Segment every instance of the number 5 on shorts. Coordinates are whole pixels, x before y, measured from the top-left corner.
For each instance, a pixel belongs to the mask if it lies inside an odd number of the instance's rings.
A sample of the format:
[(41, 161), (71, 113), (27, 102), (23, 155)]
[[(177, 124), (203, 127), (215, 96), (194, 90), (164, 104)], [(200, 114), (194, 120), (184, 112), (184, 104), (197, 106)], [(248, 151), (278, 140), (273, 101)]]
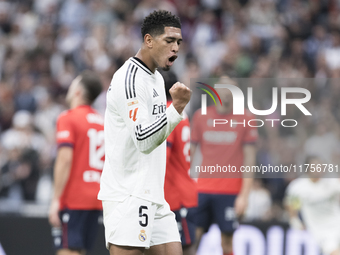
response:
[(146, 206), (140, 206), (139, 209), (139, 217), (145, 217), (144, 224), (142, 220), (139, 221), (139, 223), (142, 227), (146, 227), (148, 224), (148, 215), (145, 213), (143, 213), (143, 209), (147, 210), (149, 208)]

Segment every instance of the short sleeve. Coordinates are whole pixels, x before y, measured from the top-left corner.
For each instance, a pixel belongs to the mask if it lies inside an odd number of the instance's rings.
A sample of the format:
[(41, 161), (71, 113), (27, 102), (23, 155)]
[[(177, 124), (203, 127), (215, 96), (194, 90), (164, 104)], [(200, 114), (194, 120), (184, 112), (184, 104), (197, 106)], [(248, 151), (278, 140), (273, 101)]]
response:
[(64, 146), (68, 146), (73, 147), (75, 143), (75, 134), (71, 119), (70, 119), (68, 115), (64, 114), (60, 116), (57, 121), (57, 134), (56, 136), (58, 147)]

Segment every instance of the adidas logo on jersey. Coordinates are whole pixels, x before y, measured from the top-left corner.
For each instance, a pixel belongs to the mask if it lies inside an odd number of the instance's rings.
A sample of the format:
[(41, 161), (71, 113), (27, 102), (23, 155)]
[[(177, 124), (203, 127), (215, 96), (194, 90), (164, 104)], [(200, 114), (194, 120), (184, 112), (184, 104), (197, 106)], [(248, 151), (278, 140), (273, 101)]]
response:
[(153, 89), (153, 98), (158, 97), (159, 96), (155, 89)]

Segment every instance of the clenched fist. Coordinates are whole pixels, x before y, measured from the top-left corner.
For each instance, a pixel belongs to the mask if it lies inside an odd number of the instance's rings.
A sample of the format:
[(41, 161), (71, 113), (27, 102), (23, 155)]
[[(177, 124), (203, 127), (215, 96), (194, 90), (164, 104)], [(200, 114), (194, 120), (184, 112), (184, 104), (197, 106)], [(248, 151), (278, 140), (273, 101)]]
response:
[(169, 92), (173, 100), (173, 105), (179, 114), (181, 114), (184, 109), (184, 108), (189, 101), (191, 96), (192, 91), (182, 83), (178, 82), (177, 82), (170, 88)]

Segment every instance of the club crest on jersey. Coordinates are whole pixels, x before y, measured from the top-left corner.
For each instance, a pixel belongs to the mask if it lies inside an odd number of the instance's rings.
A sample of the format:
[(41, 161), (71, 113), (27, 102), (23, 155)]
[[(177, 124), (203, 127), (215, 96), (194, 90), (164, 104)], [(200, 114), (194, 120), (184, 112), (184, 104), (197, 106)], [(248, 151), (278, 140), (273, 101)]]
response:
[(147, 237), (146, 232), (145, 234), (145, 230), (141, 230), (140, 234), (139, 235), (139, 240), (142, 242), (146, 241)]

